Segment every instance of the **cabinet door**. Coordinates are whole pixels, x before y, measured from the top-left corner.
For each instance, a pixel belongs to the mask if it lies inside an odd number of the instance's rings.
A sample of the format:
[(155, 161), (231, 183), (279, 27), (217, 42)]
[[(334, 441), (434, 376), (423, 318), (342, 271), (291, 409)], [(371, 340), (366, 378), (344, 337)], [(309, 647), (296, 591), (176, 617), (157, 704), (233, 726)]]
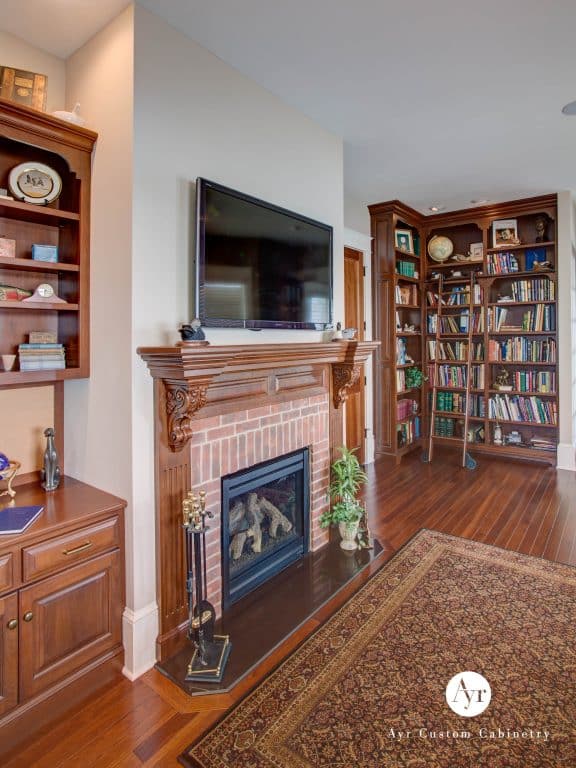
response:
[(23, 702), (82, 668), (96, 658), (121, 642), (121, 616), (122, 608), (121, 563), (120, 552), (116, 550), (26, 588), (20, 591), (20, 697)]
[(13, 593), (0, 599), (0, 717), (17, 705), (18, 691), (18, 607), (17, 594)]

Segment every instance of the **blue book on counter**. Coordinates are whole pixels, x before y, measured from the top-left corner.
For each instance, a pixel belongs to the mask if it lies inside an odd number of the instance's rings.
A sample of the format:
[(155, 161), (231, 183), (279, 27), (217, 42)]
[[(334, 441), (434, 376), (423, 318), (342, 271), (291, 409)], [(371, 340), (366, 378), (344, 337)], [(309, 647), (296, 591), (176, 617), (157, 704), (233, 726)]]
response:
[(42, 506), (26, 506), (22, 507), (6, 507), (0, 510), (0, 535), (7, 534), (16, 534), (22, 532), (35, 521), (44, 509)]

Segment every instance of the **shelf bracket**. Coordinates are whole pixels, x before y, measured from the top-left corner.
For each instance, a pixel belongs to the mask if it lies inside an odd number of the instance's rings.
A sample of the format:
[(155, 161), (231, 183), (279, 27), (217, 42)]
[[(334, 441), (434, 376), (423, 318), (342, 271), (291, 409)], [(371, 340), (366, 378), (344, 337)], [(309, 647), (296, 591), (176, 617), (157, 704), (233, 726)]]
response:
[(188, 385), (185, 381), (164, 379), (164, 384), (166, 400), (166, 410), (168, 437), (168, 443), (171, 450), (175, 452), (181, 451), (191, 439), (193, 432), (191, 422), (196, 412), (206, 404), (208, 385)]
[(362, 369), (362, 365), (356, 365), (347, 363), (341, 364), (332, 364), (333, 394), (334, 405), (336, 409), (345, 403), (352, 389), (359, 381)]

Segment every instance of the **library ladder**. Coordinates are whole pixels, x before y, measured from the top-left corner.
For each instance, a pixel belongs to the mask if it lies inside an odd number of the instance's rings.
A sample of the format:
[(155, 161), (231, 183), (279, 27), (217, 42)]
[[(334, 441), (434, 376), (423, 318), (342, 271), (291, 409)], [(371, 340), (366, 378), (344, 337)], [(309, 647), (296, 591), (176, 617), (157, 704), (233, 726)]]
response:
[[(431, 464), (433, 458), (434, 442), (436, 438), (462, 444), (462, 466), (471, 470), (476, 468), (477, 462), (470, 455), (467, 450), (467, 440), (470, 410), (470, 396), (472, 372), (474, 317), (474, 275), (472, 272), (468, 286), (468, 304), (457, 302), (454, 306), (467, 307), (467, 340), (466, 355), (464, 360), (466, 373), (463, 416), (464, 414), (464, 424), (462, 437), (436, 435), (437, 417), (439, 412), (445, 414), (438, 407), (438, 389), (445, 389), (449, 387), (439, 385), (439, 368), (441, 363), (449, 363), (449, 359), (442, 360), (440, 356), (440, 346), (442, 342), (452, 340), (459, 335), (453, 327), (454, 323), (449, 319), (451, 315), (446, 314), (446, 325), (444, 330), (442, 307), (449, 305), (444, 302), (444, 296), (458, 296), (457, 291), (445, 292), (443, 278), (441, 274), (438, 279), (438, 290), (434, 355), (430, 362), (432, 366), (432, 399), (430, 411), (430, 422), (428, 444), (428, 450), (423, 453), (422, 460)], [(461, 294), (466, 297), (466, 290)], [(460, 363), (460, 356), (455, 356)]]

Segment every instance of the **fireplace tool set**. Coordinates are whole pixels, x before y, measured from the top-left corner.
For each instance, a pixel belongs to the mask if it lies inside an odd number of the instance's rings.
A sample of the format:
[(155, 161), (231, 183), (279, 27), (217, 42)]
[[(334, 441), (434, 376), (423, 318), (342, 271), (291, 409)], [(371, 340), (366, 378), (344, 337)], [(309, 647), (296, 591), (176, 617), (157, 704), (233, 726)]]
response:
[(214, 635), (215, 609), (207, 598), (206, 557), (206, 533), (209, 529), (204, 519), (213, 517), (213, 513), (206, 510), (206, 492), (201, 490), (197, 494), (191, 490), (182, 502), (183, 526), (185, 533), (186, 561), (186, 587), (188, 599), (189, 617), (188, 638), (194, 642), (195, 650), (187, 668), (186, 681), (211, 682), (220, 682), (223, 676), (226, 664), (231, 648), (229, 635)]

